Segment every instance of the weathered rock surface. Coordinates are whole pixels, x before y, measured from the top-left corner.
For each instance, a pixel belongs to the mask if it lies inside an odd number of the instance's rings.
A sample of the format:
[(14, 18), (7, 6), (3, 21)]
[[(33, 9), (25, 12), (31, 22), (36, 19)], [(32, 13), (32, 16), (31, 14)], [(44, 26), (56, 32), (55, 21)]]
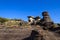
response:
[(44, 30), (39, 26), (32, 26), (32, 28), (28, 29), (30, 28), (24, 28), (26, 29), (22, 28), (24, 29), (17, 28), (19, 29), (0, 29), (0, 40), (60, 40), (60, 35), (56, 33), (50, 31)]

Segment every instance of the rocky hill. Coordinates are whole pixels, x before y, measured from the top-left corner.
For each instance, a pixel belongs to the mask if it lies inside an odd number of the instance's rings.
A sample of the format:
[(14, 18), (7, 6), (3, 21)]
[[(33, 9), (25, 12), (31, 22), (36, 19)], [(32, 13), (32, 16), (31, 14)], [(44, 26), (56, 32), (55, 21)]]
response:
[(35, 17), (31, 16), (28, 16), (28, 22), (25, 21), (20, 19), (13, 19), (1, 18), (0, 16), (0, 40), (60, 40), (60, 24), (59, 23), (57, 24), (52, 21), (48, 13), (49, 12), (42, 12), (42, 14), (43, 18), (38, 17), (40, 16)]

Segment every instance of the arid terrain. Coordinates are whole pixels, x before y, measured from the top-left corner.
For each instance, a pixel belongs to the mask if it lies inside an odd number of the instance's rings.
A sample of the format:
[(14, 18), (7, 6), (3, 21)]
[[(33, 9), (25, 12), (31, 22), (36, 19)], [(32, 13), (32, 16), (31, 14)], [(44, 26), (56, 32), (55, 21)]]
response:
[[(44, 30), (39, 26), (34, 25), (36, 26), (32, 26), (29, 28), (18, 28), (12, 29), (14, 28), (10, 29), (12, 28), (8, 28), (6, 29), (7, 28), (0, 29), (0, 40), (60, 40), (60, 34), (55, 33), (51, 31), (45, 30)], [(38, 35), (38, 33), (39, 33), (39, 34)], [(36, 37), (36, 35), (37, 35), (37, 36)], [(35, 39), (36, 38), (38, 39)]]
[(31, 16), (28, 16), (28, 22), (20, 19), (13, 19), (1, 18), (0, 16), (0, 40), (60, 40), (60, 24), (58, 22), (58, 24), (53, 22), (52, 20), (51, 22), (51, 19), (48, 13), (49, 12), (42, 12), (42, 14), (43, 18), (38, 17), (40, 16), (35, 17)]

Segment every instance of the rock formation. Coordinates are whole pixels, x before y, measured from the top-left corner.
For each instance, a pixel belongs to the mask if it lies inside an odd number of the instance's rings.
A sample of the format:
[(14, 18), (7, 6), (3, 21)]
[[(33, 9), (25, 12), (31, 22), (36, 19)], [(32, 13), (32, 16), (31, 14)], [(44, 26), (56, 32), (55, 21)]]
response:
[(51, 29), (59, 26), (54, 25), (56, 24), (51, 20), (51, 19), (48, 13), (48, 12), (45, 11), (43, 12), (42, 13), (43, 18), (41, 18), (38, 16), (35, 17), (29, 16), (28, 17), (29, 22), (28, 20), (29, 24), (38, 25), (43, 26), (43, 29)]
[(37, 16), (33, 19), (35, 19), (35, 24), (38, 25), (39, 25), (41, 18), (38, 16)]
[[(54, 27), (56, 25), (57, 26), (59, 25), (60, 26), (60, 24), (57, 25), (54, 22), (51, 21), (51, 18), (49, 16), (48, 12), (42, 12), (42, 16), (43, 16), (43, 18), (41, 18), (39, 16), (33, 17), (33, 16), (28, 16), (28, 22), (22, 20), (21, 22), (19, 22), (19, 24), (20, 26), (19, 27), (15, 27), (15, 28), (14, 27), (13, 28), (10, 28), (10, 27), (7, 28), (7, 27), (4, 26), (4, 28), (0, 28), (0, 40), (60, 40), (60, 27), (55, 27), (55, 28)], [(29, 24), (28, 26), (27, 24)], [(45, 28), (46, 30), (44, 30)], [(34, 24), (32, 25), (32, 24)], [(16, 22), (16, 21), (15, 22)], [(12, 22), (13, 23), (13, 22)], [(17, 23), (16, 24), (17, 24)]]
[(28, 16), (28, 24), (32, 24), (34, 21), (34, 17), (32, 16)]

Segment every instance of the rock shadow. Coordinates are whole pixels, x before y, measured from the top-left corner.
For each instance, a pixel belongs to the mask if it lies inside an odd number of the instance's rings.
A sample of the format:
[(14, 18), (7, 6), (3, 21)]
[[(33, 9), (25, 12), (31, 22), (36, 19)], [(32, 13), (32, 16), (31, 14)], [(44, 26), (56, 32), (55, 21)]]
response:
[(29, 37), (22, 39), (25, 40), (44, 40), (43, 37), (44, 36), (39, 35), (39, 33), (37, 31), (33, 30), (32, 29), (31, 35)]

